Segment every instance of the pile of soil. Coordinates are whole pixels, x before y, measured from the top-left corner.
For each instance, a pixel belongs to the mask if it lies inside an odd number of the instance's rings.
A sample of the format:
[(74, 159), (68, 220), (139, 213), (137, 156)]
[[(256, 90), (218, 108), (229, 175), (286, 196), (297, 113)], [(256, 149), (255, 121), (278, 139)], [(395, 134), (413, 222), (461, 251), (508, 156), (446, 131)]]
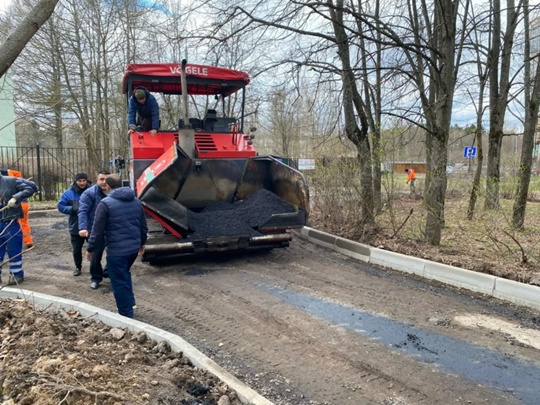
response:
[(58, 404), (109, 404), (240, 405), (236, 393), (214, 376), (193, 366), (182, 354), (172, 352), (165, 342), (157, 343), (148, 339), (144, 333), (133, 334), (127, 330), (107, 326), (101, 322), (82, 317), (77, 311), (36, 310), (26, 301), (18, 301), (2, 299), (0, 303), (0, 383), (0, 399), (2, 404), (39, 405)]

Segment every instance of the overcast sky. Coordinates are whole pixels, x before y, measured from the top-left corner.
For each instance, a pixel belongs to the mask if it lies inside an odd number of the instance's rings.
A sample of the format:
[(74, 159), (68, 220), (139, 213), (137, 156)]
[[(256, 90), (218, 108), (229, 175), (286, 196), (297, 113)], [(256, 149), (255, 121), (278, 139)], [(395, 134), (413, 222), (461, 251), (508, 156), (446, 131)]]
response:
[(7, 6), (11, 3), (11, 0), (0, 0), (0, 11), (3, 12)]

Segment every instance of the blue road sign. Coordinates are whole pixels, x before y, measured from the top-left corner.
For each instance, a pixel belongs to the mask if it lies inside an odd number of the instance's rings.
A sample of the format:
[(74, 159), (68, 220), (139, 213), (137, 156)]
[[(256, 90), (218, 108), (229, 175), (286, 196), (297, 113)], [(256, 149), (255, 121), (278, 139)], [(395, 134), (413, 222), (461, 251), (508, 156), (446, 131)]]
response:
[(464, 158), (474, 158), (476, 157), (477, 149), (476, 147), (466, 146), (464, 149)]

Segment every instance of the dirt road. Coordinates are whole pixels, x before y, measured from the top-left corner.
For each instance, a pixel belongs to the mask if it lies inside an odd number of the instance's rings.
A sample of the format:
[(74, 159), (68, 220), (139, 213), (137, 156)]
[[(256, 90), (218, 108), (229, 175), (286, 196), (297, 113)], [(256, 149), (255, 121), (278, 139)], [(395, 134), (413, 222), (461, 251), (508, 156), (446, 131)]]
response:
[[(395, 272), (372, 268), (294, 238), (290, 248), (257, 254), (188, 260), (181, 264), (151, 266), (138, 261), (133, 268), (134, 287), (138, 306), (135, 318), (181, 336), (263, 395), (277, 404), (334, 404), (338, 405), (379, 404), (533, 404), (540, 395), (538, 380), (540, 368), (540, 317), (537, 313)], [(117, 309), (107, 280), (97, 290), (91, 290), (87, 261), (81, 277), (74, 277), (66, 217), (30, 218), (36, 245), (25, 257), (26, 289), (86, 302), (113, 311)]]

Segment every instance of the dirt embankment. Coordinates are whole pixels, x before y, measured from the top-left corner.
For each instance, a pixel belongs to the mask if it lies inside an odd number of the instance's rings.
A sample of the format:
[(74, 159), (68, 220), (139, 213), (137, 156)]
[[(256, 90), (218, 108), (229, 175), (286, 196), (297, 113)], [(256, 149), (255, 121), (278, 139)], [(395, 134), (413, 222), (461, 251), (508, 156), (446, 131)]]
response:
[(181, 353), (173, 353), (166, 343), (156, 343), (148, 339), (144, 333), (132, 334), (127, 330), (109, 327), (97, 321), (83, 318), (76, 311), (37, 311), (27, 301), (14, 301), (2, 299), (0, 303), (0, 355), (2, 359), (0, 368), (1, 396), (5, 404), (33, 405), (64, 404), (190, 404), (224, 404), (239, 405), (236, 394), (212, 375), (192, 366)]

